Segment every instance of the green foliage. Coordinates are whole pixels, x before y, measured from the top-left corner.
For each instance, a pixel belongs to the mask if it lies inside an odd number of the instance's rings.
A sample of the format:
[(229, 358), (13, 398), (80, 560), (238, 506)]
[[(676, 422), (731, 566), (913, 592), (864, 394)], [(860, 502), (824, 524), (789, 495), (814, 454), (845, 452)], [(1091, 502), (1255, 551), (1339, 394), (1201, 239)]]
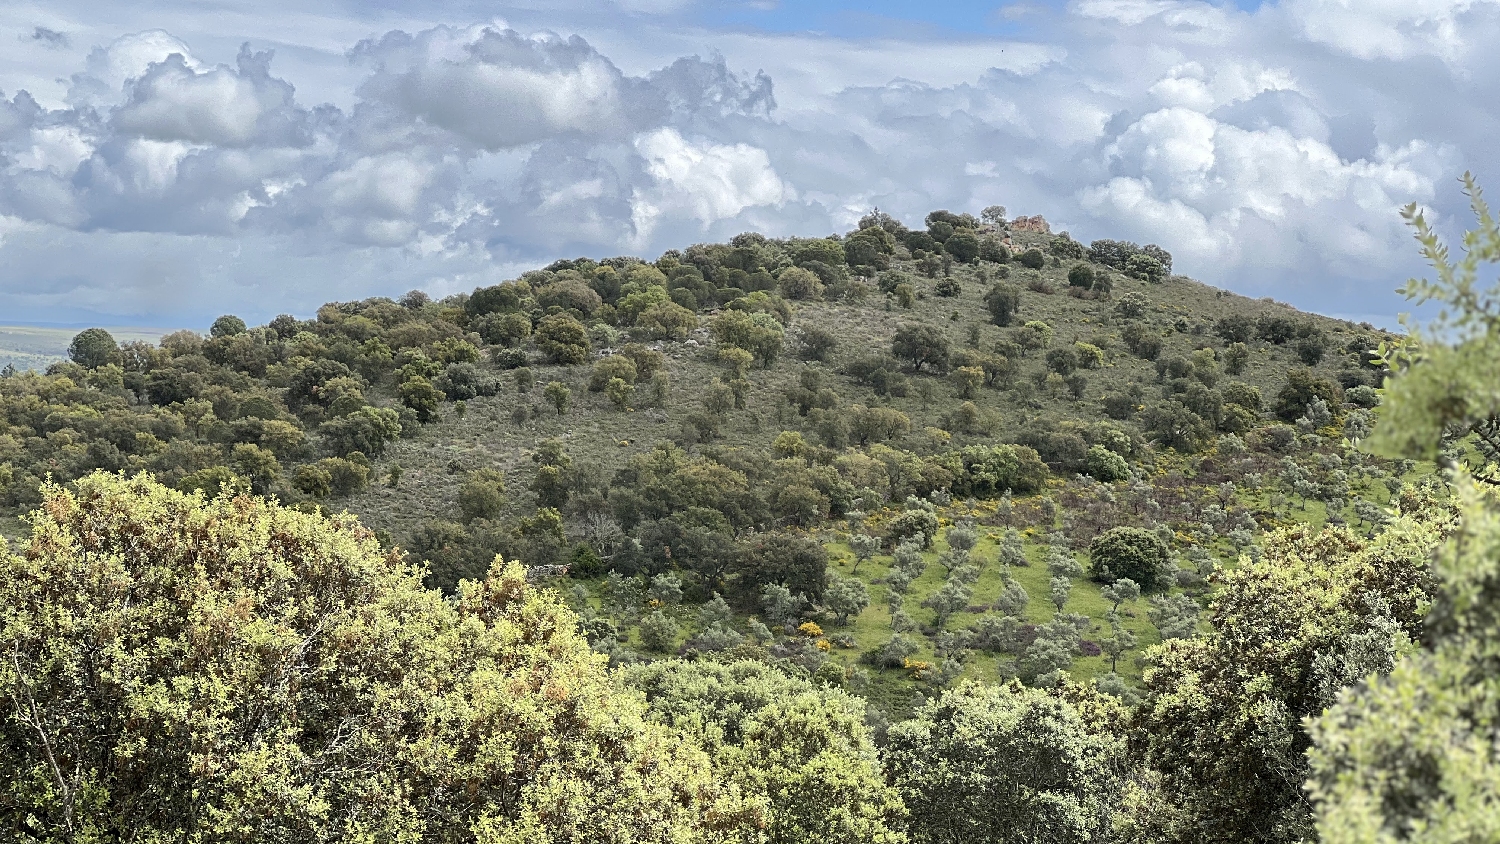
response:
[(646, 720), (637, 699), (618, 694), (564, 607), (528, 587), (520, 567), (496, 565), (486, 583), (467, 583), (454, 603), (422, 588), (416, 574), (348, 516), (326, 521), (247, 497), (205, 500), (170, 491), (148, 480), (97, 475), (80, 481), (74, 494), (49, 486), (25, 556), (4, 556), (0, 574), (0, 628), (8, 658), (0, 668), (0, 699), (10, 716), (0, 726), (0, 820), (37, 841), (230, 839), (457, 840), (689, 841), (718, 838), (737, 823), (706, 825), (708, 815), (751, 808), (717, 795), (708, 758)]
[(1094, 445), (1089, 448), (1086, 458), (1086, 470), (1089, 475), (1103, 482), (1110, 482), (1126, 479), (1129, 475), (1129, 468), (1126, 459), (1101, 445)]
[(1071, 268), (1068, 274), (1067, 279), (1070, 286), (1086, 290), (1093, 289), (1096, 279), (1096, 273), (1092, 266), (1086, 263), (1078, 263)]
[(547, 384), (543, 391), (544, 397), (554, 408), (558, 416), (562, 416), (567, 410), (571, 400), (572, 390), (560, 381), (552, 381)]
[(1020, 291), (1012, 285), (1006, 284), (996, 284), (989, 289), (984, 298), (984, 302), (991, 316), (991, 320), (995, 325), (1004, 327), (1009, 325), (1020, 304)]
[(1106, 583), (1121, 578), (1127, 578), (1138, 584), (1143, 591), (1149, 593), (1167, 588), (1167, 568), (1170, 561), (1168, 547), (1154, 532), (1132, 527), (1115, 527), (1095, 538), (1090, 545), (1091, 576)]
[(965, 841), (1091, 843), (1107, 836), (1110, 813), (1120, 791), (1124, 761), (1123, 711), (1106, 697), (1074, 686), (1055, 693), (1012, 686), (985, 686), (967, 682), (920, 707), (912, 719), (892, 726), (884, 753), (888, 777), (908, 807), (912, 842), (928, 844)]
[(709, 329), (715, 340), (721, 344), (740, 348), (750, 352), (764, 366), (770, 366), (781, 353), (784, 336), (784, 330), (780, 322), (769, 313), (749, 313), (738, 310), (725, 310), (713, 320)]
[(465, 522), (481, 519), (493, 519), (501, 513), (505, 504), (505, 480), (503, 474), (492, 469), (481, 469), (468, 474), (459, 490), (458, 497), (459, 508)]
[(1210, 633), (1204, 638), (1174, 639), (1150, 651), (1141, 704), (1136, 717), (1145, 743), (1138, 785), (1125, 818), (1130, 840), (1181, 842), (1215, 840), (1298, 842), (1312, 838), (1312, 814), (1305, 790), (1309, 737), (1303, 725), (1336, 701), (1339, 691), (1374, 673), (1387, 673), (1419, 632), (1431, 587), (1424, 563), (1441, 536), (1441, 526), (1406, 517), (1371, 542), (1342, 530), (1299, 528), (1273, 534), (1264, 542), (1264, 557), (1230, 571), (1209, 617)]
[(949, 345), (943, 333), (930, 324), (922, 324), (905, 324), (898, 328), (892, 341), (892, 354), (898, 359), (910, 363), (913, 368), (920, 372), (929, 367), (940, 372), (947, 368), (949, 356)]
[(1045, 266), (1046, 258), (1044, 253), (1037, 249), (1033, 248), (1022, 252), (1015, 260), (1024, 267), (1034, 270), (1040, 270)]
[(631, 667), (622, 674), (625, 684), (644, 693), (651, 721), (685, 732), (707, 749), (716, 773), (739, 792), (747, 804), (764, 808), (762, 837), (754, 839), (772, 844), (810, 844), (835, 841), (856, 844), (895, 844), (905, 839), (899, 831), (905, 812), (896, 790), (885, 784), (865, 719), (865, 702), (844, 692), (808, 680), (791, 677), (761, 663), (744, 661), (725, 664), (674, 661)]
[[(1387, 676), (1373, 678), (1346, 693), (1315, 725), (1310, 789), (1317, 804), (1317, 833), (1328, 842), (1427, 842), (1494, 839), (1499, 831), (1495, 807), (1500, 799), (1500, 763), (1492, 737), (1495, 722), (1500, 641), (1495, 562), (1500, 544), (1500, 510), (1492, 491), (1456, 472), (1453, 485), (1461, 516), (1456, 531), (1436, 557), (1437, 596), (1426, 624), (1424, 649), (1397, 663)], [(1397, 371), (1384, 397), (1371, 447), (1388, 456), (1425, 457), (1436, 453), (1445, 433), (1470, 432), (1481, 445), (1490, 434), (1497, 392), (1493, 350), (1500, 346), (1492, 288), (1479, 287), (1480, 267), (1500, 261), (1500, 229), (1471, 175), (1464, 177), (1478, 226), (1463, 236), (1464, 256), (1455, 261), (1413, 204), (1404, 212), (1436, 273), (1436, 280), (1411, 280), (1403, 292), (1418, 302), (1437, 301), (1444, 307), (1428, 326), (1412, 326), (1408, 342), (1381, 349), (1380, 358)], [(1483, 480), (1493, 476), (1492, 459), (1484, 449), (1468, 471)]]
[(68, 356), (71, 361), (86, 368), (93, 369), (121, 361), (120, 348), (113, 336), (103, 328), (90, 328), (81, 332), (74, 337), (68, 348)]
[(536, 325), (535, 340), (538, 347), (552, 362), (562, 364), (578, 364), (586, 361), (590, 352), (590, 345), (585, 326), (575, 318), (565, 313), (560, 313), (545, 317)]
[(1342, 389), (1330, 379), (1317, 377), (1311, 370), (1304, 367), (1295, 367), (1288, 372), (1286, 381), (1277, 394), (1273, 411), (1282, 420), (1292, 422), (1304, 415), (1314, 401), (1321, 400), (1331, 408), (1342, 404)]

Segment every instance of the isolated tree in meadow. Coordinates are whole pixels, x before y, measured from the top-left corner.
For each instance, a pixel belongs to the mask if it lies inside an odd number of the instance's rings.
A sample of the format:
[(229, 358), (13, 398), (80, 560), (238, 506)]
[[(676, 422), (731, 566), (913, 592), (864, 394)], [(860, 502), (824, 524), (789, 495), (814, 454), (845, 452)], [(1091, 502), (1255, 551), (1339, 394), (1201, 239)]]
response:
[(571, 391), (564, 383), (557, 381), (552, 381), (547, 384), (543, 392), (544, 398), (553, 405), (558, 416), (562, 416), (567, 411), (571, 398)]
[(940, 371), (947, 368), (949, 356), (949, 344), (940, 330), (928, 324), (905, 324), (898, 328), (892, 342), (892, 354), (898, 359), (910, 363), (914, 369), (921, 371), (930, 367)]
[(1128, 578), (1138, 584), (1141, 590), (1148, 593), (1159, 591), (1167, 587), (1167, 569), (1169, 562), (1169, 551), (1164, 541), (1154, 532), (1132, 527), (1116, 527), (1095, 538), (1090, 547), (1091, 573), (1094, 578), (1106, 582), (1121, 578)]

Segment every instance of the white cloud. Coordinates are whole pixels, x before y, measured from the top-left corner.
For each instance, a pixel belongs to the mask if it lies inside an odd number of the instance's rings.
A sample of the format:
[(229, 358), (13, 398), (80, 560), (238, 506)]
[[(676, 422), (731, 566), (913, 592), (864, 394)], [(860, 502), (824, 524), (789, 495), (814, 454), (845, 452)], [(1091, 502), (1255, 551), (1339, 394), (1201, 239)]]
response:
[(776, 174), (765, 151), (745, 144), (725, 145), (689, 141), (672, 128), (663, 128), (637, 138), (635, 147), (645, 160), (647, 173), (656, 181), (651, 187), (637, 190), (633, 218), (638, 238), (645, 242), (654, 230), (660, 217), (676, 209), (684, 210), (705, 225), (736, 216), (753, 205), (781, 205), (795, 198), (795, 193)]
[(293, 104), (293, 86), (269, 75), (270, 53), (252, 54), (246, 46), (240, 53), (237, 70), (222, 66), (200, 72), (194, 70), (181, 53), (174, 53), (161, 62), (152, 63), (141, 76), (129, 82), (130, 99), (114, 113), (113, 122), (120, 132), (163, 141), (178, 141), (227, 147), (296, 145), (307, 141), (303, 127), (307, 114)]
[[(830, 233), (877, 206), (914, 223), (932, 208), (975, 211), (993, 202), (1047, 218), (1080, 238), (1127, 237), (1173, 250), (1179, 271), (1330, 311), (1357, 295), (1361, 311), (1398, 305), (1384, 292), (1417, 267), (1395, 207), (1421, 199), (1444, 221), (1462, 214), (1450, 177), (1467, 166), (1494, 175), (1489, 153), (1500, 127), (1500, 61), (1484, 49), (1500, 38), (1500, 0), (1280, 0), (1249, 14), (1217, 0), (1076, 0), (1064, 12), (1036, 7), (1020, 19), (1026, 38), (856, 38), (700, 28), (696, 2), (633, 0), (589, 5), (541, 0), (507, 8), (512, 19), (465, 25), (461, 3), (423, 9), (446, 25), (412, 22), (412, 10), (370, 6), (355, 17), (323, 0), (204, 10), (163, 0), (165, 29), (119, 35), (76, 0), (58, 0), (45, 17), (33, 6), (0, 9), (0, 37), (13, 34), (23, 59), (0, 55), (0, 215), (0, 310), (44, 319), (60, 313), (266, 313), (414, 286), (449, 292), (563, 255), (644, 254), (757, 228), (776, 235)], [(17, 39), (41, 26), (68, 34), (71, 46), (47, 47)]]

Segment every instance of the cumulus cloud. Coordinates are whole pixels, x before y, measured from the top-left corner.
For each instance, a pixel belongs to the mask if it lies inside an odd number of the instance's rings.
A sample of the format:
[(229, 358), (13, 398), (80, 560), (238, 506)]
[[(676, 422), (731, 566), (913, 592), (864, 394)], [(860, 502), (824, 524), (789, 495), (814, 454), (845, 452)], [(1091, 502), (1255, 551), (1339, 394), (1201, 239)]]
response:
[[(1394, 312), (1395, 299), (1378, 297), (1415, 267), (1395, 208), (1416, 199), (1450, 221), (1462, 206), (1448, 179), (1467, 166), (1485, 172), (1500, 81), (1483, 41), (1500, 20), (1500, 0), (1283, 0), (1252, 13), (1204, 0), (1075, 0), (1065, 11), (1036, 9), (1023, 16), (1026, 40), (941, 42), (723, 33), (708, 58), (666, 28), (563, 35), (492, 22), (467, 26), (405, 27), (347, 45), (338, 107), (305, 99), (330, 81), (289, 72), (271, 50), (243, 46), (229, 63), (164, 29), (126, 34), (77, 56), (63, 99), (43, 105), (23, 90), (0, 98), (0, 311), (44, 319), (75, 313), (201, 317), (236, 309), (254, 319), (332, 299), (426, 287), (436, 293), (464, 289), (564, 255), (644, 254), (754, 228), (775, 235), (824, 234), (850, 225), (874, 205), (916, 223), (931, 208), (975, 211), (997, 202), (1017, 213), (1041, 213), (1079, 238), (1127, 237), (1173, 250), (1177, 268), (1218, 283), (1344, 314)], [(689, 14), (674, 2), (617, 5), (626, 22)]]

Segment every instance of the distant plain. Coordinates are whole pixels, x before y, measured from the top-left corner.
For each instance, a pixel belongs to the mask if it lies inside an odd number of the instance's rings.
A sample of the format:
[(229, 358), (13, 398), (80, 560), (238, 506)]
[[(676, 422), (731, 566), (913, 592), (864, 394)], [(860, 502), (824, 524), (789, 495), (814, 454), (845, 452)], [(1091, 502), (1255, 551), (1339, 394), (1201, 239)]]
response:
[[(19, 370), (44, 370), (51, 364), (66, 358), (68, 347), (73, 337), (87, 326), (60, 327), (18, 325), (0, 325), (0, 370), (9, 364)], [(118, 342), (145, 341), (155, 344), (169, 330), (137, 327), (106, 327)]]

